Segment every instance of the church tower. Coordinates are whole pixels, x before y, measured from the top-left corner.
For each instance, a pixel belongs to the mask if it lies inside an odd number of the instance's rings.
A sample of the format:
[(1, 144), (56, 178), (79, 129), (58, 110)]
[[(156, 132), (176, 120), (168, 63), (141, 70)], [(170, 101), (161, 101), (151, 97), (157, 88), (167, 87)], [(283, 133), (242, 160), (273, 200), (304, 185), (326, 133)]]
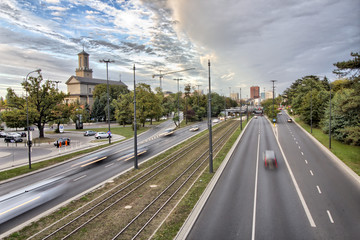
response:
[(79, 68), (77, 68), (75, 72), (76, 72), (76, 76), (80, 77), (91, 78), (92, 78), (92, 69), (89, 68), (89, 54), (87, 53), (84, 50), (78, 54), (78, 60)]

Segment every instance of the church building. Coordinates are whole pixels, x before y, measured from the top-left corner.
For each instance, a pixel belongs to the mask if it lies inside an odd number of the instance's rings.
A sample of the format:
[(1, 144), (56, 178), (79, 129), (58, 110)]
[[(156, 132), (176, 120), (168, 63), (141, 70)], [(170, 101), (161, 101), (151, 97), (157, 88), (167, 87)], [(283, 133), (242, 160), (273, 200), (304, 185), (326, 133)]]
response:
[[(91, 108), (94, 102), (93, 95), (93, 91), (96, 85), (101, 84), (105, 84), (107, 83), (106, 79), (97, 79), (92, 76), (93, 71), (89, 66), (89, 54), (83, 51), (78, 54), (78, 63), (79, 67), (75, 70), (76, 76), (71, 76), (66, 82), (67, 87), (67, 91), (69, 95), (65, 100), (66, 103), (70, 103), (74, 102), (79, 101), (80, 105), (84, 105), (87, 103)], [(113, 81), (109, 80), (109, 85), (122, 85), (127, 86), (123, 82), (119, 81)]]

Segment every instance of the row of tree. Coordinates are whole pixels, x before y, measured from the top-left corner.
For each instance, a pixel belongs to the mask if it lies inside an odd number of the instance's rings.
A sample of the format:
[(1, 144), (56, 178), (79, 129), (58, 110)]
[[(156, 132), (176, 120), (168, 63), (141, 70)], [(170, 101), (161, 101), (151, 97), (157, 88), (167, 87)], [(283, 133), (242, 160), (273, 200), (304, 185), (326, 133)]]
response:
[[(68, 104), (63, 101), (68, 96), (56, 88), (52, 80), (44, 80), (40, 74), (38, 77), (29, 77), (28, 81), (22, 83), (26, 95), (17, 95), (11, 87), (7, 91), (6, 101), (1, 98), (0, 105), (7, 110), (2, 111), (0, 117), (0, 123), (4, 121), (9, 128), (21, 128), (26, 127), (28, 115), (30, 125), (35, 125), (39, 130), (39, 136), (44, 138), (44, 130), (45, 124), (55, 124), (59, 130), (59, 124), (64, 124), (71, 121), (77, 122), (81, 119), (82, 122), (96, 121), (104, 121), (108, 120), (107, 97), (107, 88), (106, 84), (101, 84), (96, 86), (93, 93), (94, 101), (93, 106), (86, 105), (81, 107), (79, 103), (72, 103)], [(137, 121), (144, 126), (147, 120), (158, 120), (163, 116), (168, 116), (173, 112), (177, 113), (178, 107), (183, 112), (186, 121), (197, 121), (207, 116), (207, 95), (200, 94), (188, 85), (185, 88), (185, 92), (172, 94), (165, 96), (159, 87), (154, 93), (149, 85), (140, 82), (136, 87), (136, 97)], [(124, 125), (133, 123), (134, 104), (134, 92), (128, 90), (127, 86), (121, 86), (109, 85), (110, 117), (112, 121), (116, 120), (120, 124)], [(230, 99), (222, 96), (216, 93), (212, 93), (212, 116), (218, 116), (223, 109), (237, 106), (236, 101)], [(173, 122), (178, 123), (178, 117), (176, 113)]]
[[(333, 72), (339, 76), (339, 79), (330, 83), (326, 77), (321, 78), (317, 76), (306, 76), (295, 81), (284, 93), (283, 97), (287, 100), (287, 104), (291, 106), (293, 113), (299, 115), (301, 120), (310, 125), (321, 128), (325, 133), (329, 133), (330, 121), (331, 117), (331, 134), (336, 139), (342, 142), (353, 145), (360, 146), (360, 78), (359, 74), (360, 68), (360, 62), (359, 53), (351, 53), (352, 59), (334, 64), (336, 68)], [(331, 107), (331, 115), (330, 117), (330, 105)]]

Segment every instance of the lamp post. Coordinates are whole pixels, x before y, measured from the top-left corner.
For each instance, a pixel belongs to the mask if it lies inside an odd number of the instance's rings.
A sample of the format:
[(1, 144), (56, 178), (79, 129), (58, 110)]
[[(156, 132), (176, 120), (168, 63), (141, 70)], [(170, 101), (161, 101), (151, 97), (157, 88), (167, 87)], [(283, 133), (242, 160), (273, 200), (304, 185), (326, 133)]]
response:
[(331, 149), (331, 83), (329, 83), (330, 88), (330, 92), (329, 105), (329, 149)]
[(107, 84), (107, 101), (108, 117), (108, 126), (109, 144), (111, 144), (111, 139), (110, 122), (110, 114), (109, 97), (109, 91), (108, 74), (108, 63), (112, 63), (115, 61), (113, 60), (109, 60), (111, 59), (106, 60), (104, 59), (99, 61), (102, 63), (106, 63), (106, 68)]
[(241, 87), (240, 90), (240, 128), (242, 132), (242, 111), (241, 96)]
[(212, 143), (212, 134), (211, 109), (211, 87), (210, 70), (210, 60), (208, 60), (209, 81), (209, 89), (208, 106), (208, 119), (209, 137), (209, 172), (212, 173), (213, 173), (213, 160)]
[(176, 78), (178, 79), (173, 79), (177, 81), (178, 90), (177, 99), (177, 103), (178, 117), (178, 122), (180, 128), (180, 120), (179, 105), (179, 96), (180, 92), (179, 87), (179, 81), (184, 79)]
[(26, 77), (26, 81), (25, 79), (26, 85), (26, 106), (27, 124), (27, 132), (28, 142), (27, 140), (28, 148), (28, 153), (29, 169), (31, 169), (31, 148), (32, 144), (30, 136), (29, 123), (28, 105), (28, 83), (27, 81), (28, 77), (31, 73), (38, 72), (39, 75), (41, 71), (41, 69), (37, 69), (37, 70), (32, 71), (27, 74)]
[(135, 67), (135, 63), (133, 67), (133, 71), (134, 89), (134, 158), (135, 156), (134, 164), (134, 168), (137, 169), (138, 169), (138, 165), (137, 148), (137, 130), (136, 113), (136, 87), (135, 76), (135, 72), (136, 68)]
[(273, 117), (273, 122), (275, 118), (274, 104), (275, 106), (274, 97), (274, 90), (275, 88), (274, 83), (277, 81), (275, 80), (271, 80), (271, 81), (273, 84), (273, 115), (272, 113)]

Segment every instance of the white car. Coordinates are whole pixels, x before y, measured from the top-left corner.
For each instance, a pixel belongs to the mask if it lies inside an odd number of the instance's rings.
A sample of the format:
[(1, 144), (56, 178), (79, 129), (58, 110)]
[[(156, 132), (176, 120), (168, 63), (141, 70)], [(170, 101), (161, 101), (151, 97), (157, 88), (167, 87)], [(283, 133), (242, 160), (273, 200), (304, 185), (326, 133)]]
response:
[(193, 126), (188, 130), (192, 132), (197, 131), (199, 130), (199, 126), (197, 125), (195, 125)]
[(14, 132), (9, 132), (5, 135), (14, 137), (17, 138), (21, 138), (21, 134)]
[(98, 132), (95, 134), (95, 138), (98, 139), (105, 138), (109, 138), (110, 137), (111, 139), (111, 135), (107, 134), (109, 133), (103, 132)]

